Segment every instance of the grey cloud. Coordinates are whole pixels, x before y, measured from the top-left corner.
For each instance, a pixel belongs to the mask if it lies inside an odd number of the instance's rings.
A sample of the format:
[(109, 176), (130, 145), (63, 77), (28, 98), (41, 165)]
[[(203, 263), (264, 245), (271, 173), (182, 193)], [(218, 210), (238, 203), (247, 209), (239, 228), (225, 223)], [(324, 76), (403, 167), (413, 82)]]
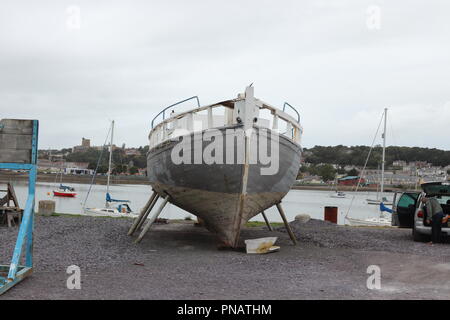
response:
[[(417, 145), (450, 149), (448, 134), (450, 93), (448, 87), (450, 45), (448, 41), (450, 22), (447, 17), (450, 5), (444, 1), (261, 1), (199, 1), (41, 1), (37, 2), (3, 1), (0, 5), (0, 117), (38, 118), (41, 122), (41, 148), (60, 148), (78, 144), (82, 136), (89, 137), (97, 144), (102, 144), (111, 118), (116, 120), (117, 144), (146, 145), (151, 120), (162, 107), (183, 98), (198, 94), (203, 104), (233, 97), (251, 82), (255, 83), (257, 97), (280, 106), (286, 100), (300, 108), (305, 130), (304, 146), (344, 144), (370, 144), (384, 106), (390, 108), (390, 123), (396, 137), (388, 135), (388, 143), (413, 146)], [(371, 4), (381, 7), (381, 29), (376, 31), (367, 30), (366, 11)], [(81, 28), (77, 30), (66, 29), (67, 9), (71, 5), (78, 5), (81, 11)]]

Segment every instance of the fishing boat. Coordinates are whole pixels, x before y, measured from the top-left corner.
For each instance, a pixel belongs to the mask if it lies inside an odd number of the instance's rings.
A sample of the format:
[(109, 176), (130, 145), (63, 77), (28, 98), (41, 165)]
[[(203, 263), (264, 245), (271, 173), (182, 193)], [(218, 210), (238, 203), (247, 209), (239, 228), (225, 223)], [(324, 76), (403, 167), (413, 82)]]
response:
[[(118, 217), (123, 216), (130, 216), (135, 217), (135, 215), (130, 207), (130, 200), (121, 200), (113, 199), (110, 194), (110, 180), (112, 169), (113, 142), (114, 130), (114, 121), (112, 121), (110, 129), (108, 135), (110, 134), (109, 152), (109, 157), (107, 177), (106, 193), (105, 206), (103, 207), (86, 208), (86, 203), (88, 198), (98, 169), (98, 165), (94, 172), (92, 182), (83, 205), (84, 213), (90, 215), (97, 215)], [(100, 164), (101, 159), (101, 155), (97, 163)]]
[[(279, 205), (294, 183), (299, 169), (302, 149), (300, 145), (302, 131), (299, 112), (289, 104), (285, 102), (282, 111), (254, 97), (254, 88), (250, 86), (236, 98), (200, 107), (199, 97), (193, 97), (179, 102), (164, 109), (153, 119), (149, 136), (149, 150), (147, 156), (147, 170), (150, 183), (156, 193), (170, 203), (193, 214), (202, 220), (206, 228), (215, 234), (223, 246), (238, 247), (241, 229), (249, 219), (275, 205)], [(177, 113), (167, 110), (190, 100), (197, 100), (197, 107), (185, 112)], [(166, 118), (166, 112), (171, 115)]]

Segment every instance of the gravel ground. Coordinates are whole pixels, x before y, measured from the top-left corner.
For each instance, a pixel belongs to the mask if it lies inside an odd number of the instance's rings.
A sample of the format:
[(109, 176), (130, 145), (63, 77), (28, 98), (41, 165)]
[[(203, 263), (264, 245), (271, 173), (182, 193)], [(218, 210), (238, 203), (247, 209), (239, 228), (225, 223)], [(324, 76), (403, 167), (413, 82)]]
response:
[[(450, 247), (446, 238), (446, 245), (435, 245), (431, 247), (417, 242), (412, 241), (411, 229), (401, 229), (386, 227), (357, 227), (341, 226), (325, 221), (312, 219), (308, 223), (304, 224), (295, 221), (290, 223), (293, 230), (299, 240), (305, 243), (311, 243), (320, 247), (331, 248), (343, 248), (356, 249), (368, 251), (378, 251), (422, 255), (438, 257), (450, 257)], [(286, 232), (284, 227), (281, 227), (276, 230), (282, 232)]]
[[(450, 279), (441, 275), (450, 273), (450, 244), (435, 245), (431, 247), (411, 240), (410, 230), (389, 228), (361, 228), (338, 226), (322, 221), (312, 220), (305, 224), (291, 223), (300, 243), (293, 247), (284, 229), (279, 227), (273, 233), (262, 227), (244, 229), (241, 239), (249, 239), (267, 236), (279, 236), (277, 243), (282, 249), (278, 252), (266, 255), (248, 255), (241, 251), (218, 251), (214, 236), (204, 229), (187, 222), (155, 225), (140, 244), (134, 244), (132, 239), (125, 234), (133, 221), (126, 219), (79, 217), (38, 217), (36, 217), (34, 254), (35, 270), (33, 275), (1, 297), (0, 299), (450, 299)], [(13, 243), (17, 229), (0, 228), (0, 263), (8, 263), (12, 253)], [(66, 268), (72, 264), (79, 265), (82, 273), (82, 290), (70, 290), (66, 288)], [(381, 266), (381, 290), (367, 290), (367, 268), (371, 265)]]

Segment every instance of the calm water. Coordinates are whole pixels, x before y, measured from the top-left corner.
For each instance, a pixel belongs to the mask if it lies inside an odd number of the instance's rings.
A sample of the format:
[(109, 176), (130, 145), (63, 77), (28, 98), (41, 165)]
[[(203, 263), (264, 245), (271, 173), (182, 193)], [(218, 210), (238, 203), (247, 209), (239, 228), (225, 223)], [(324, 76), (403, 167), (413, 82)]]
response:
[[(339, 210), (338, 224), (346, 223), (344, 217), (347, 212), (353, 197), (353, 203), (350, 209), (350, 216), (356, 218), (362, 219), (379, 216), (378, 206), (365, 204), (367, 198), (376, 198), (376, 194), (364, 192), (357, 193), (347, 192), (347, 198), (339, 199), (329, 197), (332, 192), (325, 191), (291, 190), (283, 200), (283, 207), (289, 221), (293, 220), (297, 214), (309, 214), (312, 218), (319, 219), (323, 219), (324, 211), (324, 206), (337, 206)], [(90, 185), (82, 184), (69, 184), (76, 189), (78, 195), (74, 198), (68, 198), (54, 197), (52, 191), (60, 184), (50, 183), (37, 183), (36, 198), (36, 208), (39, 200), (54, 200), (56, 203), (56, 212), (63, 213), (79, 214), (82, 213), (82, 206)], [(131, 207), (135, 212), (140, 210), (144, 206), (151, 194), (151, 190), (150, 186), (142, 185), (114, 185), (110, 187), (110, 192), (113, 198), (120, 199), (127, 199), (131, 201)], [(106, 186), (100, 185), (93, 185), (89, 198), (86, 204), (87, 207), (99, 207), (104, 205), (105, 201)], [(160, 218), (177, 219), (183, 219), (188, 216), (195, 217), (189, 213), (170, 204), (164, 210)], [(27, 193), (27, 184), (16, 182), (14, 185), (20, 206), (23, 207), (26, 201)], [(266, 213), (270, 221), (275, 222), (282, 222), (276, 207), (271, 207)], [(252, 221), (264, 221), (260, 214), (252, 219)], [(388, 198), (392, 199), (392, 195), (388, 193)]]

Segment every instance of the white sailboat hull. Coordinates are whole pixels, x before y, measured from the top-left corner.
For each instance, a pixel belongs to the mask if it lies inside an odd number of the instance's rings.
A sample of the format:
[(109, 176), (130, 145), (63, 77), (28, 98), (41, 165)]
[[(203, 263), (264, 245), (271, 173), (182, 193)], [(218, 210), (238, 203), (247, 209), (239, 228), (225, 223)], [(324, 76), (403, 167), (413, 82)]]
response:
[(375, 218), (361, 219), (351, 218), (347, 217), (346, 219), (348, 223), (346, 224), (353, 226), (392, 226), (392, 224), (391, 219), (387, 218)]
[(115, 208), (86, 208), (85, 207), (84, 212), (86, 215), (97, 216), (118, 217), (127, 217), (134, 218), (138, 216), (138, 214), (132, 212), (130, 213), (126, 213), (120, 212)]

